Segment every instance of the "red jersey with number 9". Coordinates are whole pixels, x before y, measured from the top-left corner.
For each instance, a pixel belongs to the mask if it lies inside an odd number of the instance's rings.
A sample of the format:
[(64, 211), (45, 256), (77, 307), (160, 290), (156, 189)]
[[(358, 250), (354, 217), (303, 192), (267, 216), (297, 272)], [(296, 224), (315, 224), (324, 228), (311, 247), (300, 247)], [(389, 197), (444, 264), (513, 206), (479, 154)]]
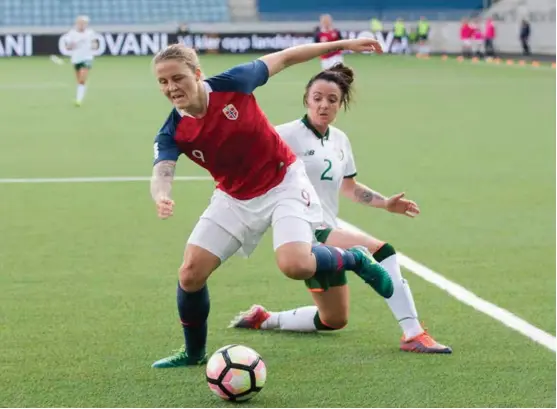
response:
[(237, 66), (225, 72), (204, 81), (208, 99), (207, 112), (203, 118), (195, 118), (174, 108), (155, 139), (155, 155), (154, 164), (164, 160), (177, 161), (180, 155), (184, 154), (195, 163), (208, 170), (217, 183), (217, 188), (240, 200), (248, 200), (262, 195), (282, 182), (289, 166), (296, 161), (296, 156), (278, 134), (257, 103), (252, 93), (255, 88), (266, 83), (270, 74), (266, 65), (261, 59)]

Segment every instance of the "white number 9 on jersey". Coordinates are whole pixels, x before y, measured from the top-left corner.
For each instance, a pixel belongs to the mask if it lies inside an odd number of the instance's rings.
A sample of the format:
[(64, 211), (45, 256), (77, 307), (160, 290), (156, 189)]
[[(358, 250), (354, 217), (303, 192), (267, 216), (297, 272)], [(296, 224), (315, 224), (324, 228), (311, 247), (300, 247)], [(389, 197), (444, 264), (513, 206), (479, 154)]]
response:
[(309, 193), (309, 192), (304, 189), (301, 191), (301, 195), (305, 202), (307, 207), (310, 207), (311, 203), (311, 197)]

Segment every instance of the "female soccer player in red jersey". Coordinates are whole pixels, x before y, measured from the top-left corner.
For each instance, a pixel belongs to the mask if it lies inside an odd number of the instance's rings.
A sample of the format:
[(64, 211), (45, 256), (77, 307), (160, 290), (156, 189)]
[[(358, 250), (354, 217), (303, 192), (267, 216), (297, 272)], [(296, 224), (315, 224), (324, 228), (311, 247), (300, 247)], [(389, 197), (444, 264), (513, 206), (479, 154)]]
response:
[[(347, 108), (350, 102), (354, 77), (352, 68), (340, 64), (314, 75), (306, 86), (304, 100), (307, 110), (305, 117), (277, 126), (278, 133), (304, 163), (309, 177), (322, 204), (325, 225), (317, 230), (315, 235), (318, 242), (341, 248), (363, 245), (371, 252), (375, 260), (387, 270), (392, 280), (394, 288), (393, 295), (386, 300), (404, 334), (399, 347), (404, 351), (427, 353), (452, 353), (450, 348), (436, 342), (420, 325), (414, 301), (409, 285), (402, 277), (395, 250), (391, 245), (366, 234), (340, 228), (337, 221), (340, 194), (358, 203), (377, 208), (381, 208), (393, 213), (414, 217), (420, 212), (416, 203), (405, 198), (403, 192), (388, 198), (356, 181), (356, 167), (349, 139), (342, 131), (331, 125), (335, 121), (338, 111), (343, 107)], [(314, 279), (306, 280), (306, 285), (312, 293), (315, 305), (279, 312), (269, 312), (258, 304), (236, 317), (231, 323), (231, 327), (268, 330), (275, 329), (304, 332), (341, 329), (346, 325), (349, 313), (349, 292), (345, 274), (339, 274), (328, 283), (330, 288), (324, 288)]]
[(393, 290), (392, 281), (384, 268), (374, 261), (367, 249), (362, 246), (345, 250), (325, 245), (313, 245), (314, 229), (324, 221), (321, 205), (302, 163), (280, 137), (259, 107), (252, 92), (274, 75), (288, 67), (339, 49), (357, 52), (382, 52), (379, 42), (369, 39), (358, 39), (316, 44), (301, 45), (270, 54), (249, 63), (237, 66), (219, 75), (204, 79), (196, 52), (179, 44), (166, 47), (154, 57), (154, 71), (161, 90), (174, 107), (155, 139), (155, 155), (151, 191), (160, 218), (168, 218), (174, 211), (171, 189), (177, 160), (182, 153), (210, 172), (217, 184), (210, 204), (200, 218), (188, 239), (179, 273), (177, 296), (178, 310), (185, 338), (185, 348), (156, 362), (152, 366), (161, 368), (201, 364), (206, 361), (207, 320), (210, 304), (206, 281), (216, 268), (239, 250), (246, 256), (252, 252), (266, 230), (272, 225), (276, 261), (280, 270), (290, 278), (300, 280), (315, 279), (326, 288), (331, 280), (345, 270), (352, 270), (384, 297), (391, 297)]
[[(342, 38), (340, 31), (334, 28), (332, 17), (328, 14), (320, 15), (320, 25), (318, 30), (315, 35), (315, 42), (331, 42), (341, 40)], [(326, 69), (330, 68), (336, 64), (344, 62), (343, 54), (343, 50), (338, 49), (322, 55), (320, 57), (322, 69)]]

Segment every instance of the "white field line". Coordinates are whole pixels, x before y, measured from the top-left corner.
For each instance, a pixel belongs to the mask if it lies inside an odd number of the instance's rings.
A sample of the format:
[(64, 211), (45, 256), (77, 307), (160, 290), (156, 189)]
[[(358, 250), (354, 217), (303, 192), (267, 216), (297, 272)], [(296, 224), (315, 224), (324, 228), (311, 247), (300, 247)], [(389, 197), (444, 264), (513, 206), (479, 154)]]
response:
[[(555, 352), (556, 350), (556, 337), (536, 327), (508, 311), (479, 297), (470, 291), (456, 283), (451, 281), (440, 274), (419, 263), (400, 253), (397, 253), (400, 265), (416, 275), (443, 290), (453, 297), (462, 302), (500, 322), (506, 326), (520, 333), (538, 343)], [(357, 227), (345, 221), (339, 220), (341, 227), (361, 232), (364, 232)]]
[[(479, 297), (465, 288), (399, 252), (398, 259), (402, 267), (441, 289), (458, 300), (489, 316), (521, 334), (555, 352), (556, 348), (556, 337), (536, 327), (508, 311)], [(62, 183), (92, 183), (149, 181), (150, 177), (82, 177), (75, 178), (0, 178), (0, 184)], [(174, 178), (178, 181), (204, 181), (213, 180), (208, 176), (185, 176)], [(362, 232), (359, 228), (343, 220), (339, 220), (340, 227)]]

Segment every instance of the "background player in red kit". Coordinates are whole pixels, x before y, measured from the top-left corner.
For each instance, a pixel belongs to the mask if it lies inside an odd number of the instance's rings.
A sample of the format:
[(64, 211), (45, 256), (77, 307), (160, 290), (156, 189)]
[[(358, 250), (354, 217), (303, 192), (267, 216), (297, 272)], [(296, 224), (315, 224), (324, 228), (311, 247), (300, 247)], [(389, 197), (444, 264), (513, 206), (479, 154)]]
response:
[(217, 183), (211, 202), (200, 218), (188, 240), (179, 274), (177, 293), (178, 310), (185, 338), (185, 347), (174, 354), (155, 362), (152, 366), (162, 368), (202, 364), (206, 362), (207, 319), (210, 305), (206, 282), (211, 273), (223, 262), (240, 250), (246, 257), (253, 251), (268, 227), (272, 226), (275, 254), (278, 267), (288, 277), (299, 280), (314, 278), (328, 288), (328, 281), (344, 270), (352, 270), (384, 297), (389, 298), (393, 292), (393, 284), (386, 270), (374, 261), (367, 249), (358, 247), (346, 250), (324, 245), (312, 246), (315, 228), (323, 222), (321, 205), (303, 165), (277, 133), (257, 104), (252, 92), (267, 82), (268, 78), (288, 67), (336, 50), (350, 50), (356, 52), (382, 51), (379, 43), (370, 39), (357, 39), (293, 47), (235, 67), (221, 74), (204, 80), (195, 51), (179, 44), (169, 46), (154, 57), (154, 70), (162, 92), (175, 106), (155, 139), (155, 155), (151, 194), (157, 205), (158, 216), (164, 219), (172, 215), (174, 203), (170, 197), (176, 162), (182, 153), (209, 171)]
[[(332, 17), (328, 14), (325, 14), (320, 17), (320, 26), (319, 31), (316, 32), (315, 37), (315, 42), (319, 43), (324, 42), (331, 42), (341, 40), (342, 38), (340, 31), (334, 29)], [(330, 68), (336, 64), (344, 62), (343, 55), (343, 50), (336, 50), (326, 53), (320, 56), (322, 69), (325, 70)]]
[(469, 19), (463, 18), (461, 23), (460, 30), (460, 37), (462, 45), (462, 53), (464, 57), (469, 58), (472, 56), (472, 43), (473, 29), (470, 24)]

